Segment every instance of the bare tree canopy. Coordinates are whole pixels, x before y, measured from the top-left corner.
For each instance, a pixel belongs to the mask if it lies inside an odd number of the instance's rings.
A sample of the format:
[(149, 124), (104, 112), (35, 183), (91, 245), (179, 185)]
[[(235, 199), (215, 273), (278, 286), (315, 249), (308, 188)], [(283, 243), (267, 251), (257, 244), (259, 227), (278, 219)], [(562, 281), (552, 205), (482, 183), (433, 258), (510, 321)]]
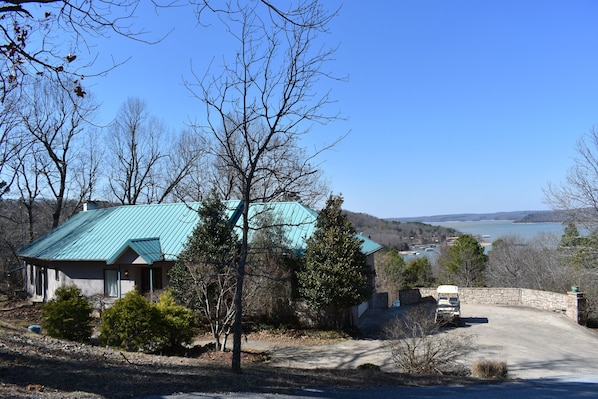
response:
[[(84, 96), (85, 92), (81, 82), (86, 76), (103, 74), (107, 71), (93, 71), (91, 67), (98, 56), (89, 41), (94, 38), (116, 34), (139, 40), (146, 41), (147, 31), (133, 27), (132, 17), (140, 4), (139, 0), (8, 0), (0, 2), (0, 101), (4, 102), (7, 93), (20, 85), (24, 77), (39, 75), (51, 76), (65, 82), (74, 83), (72, 90), (77, 96)], [(114, 62), (109, 69), (118, 65)]]
[(169, 130), (161, 120), (150, 114), (147, 103), (139, 98), (129, 98), (121, 107), (109, 130), (108, 149), (112, 159), (109, 165), (106, 165), (109, 170), (109, 178), (108, 183), (110, 194), (122, 204), (130, 205), (141, 203), (161, 203), (170, 198), (194, 199), (192, 195), (184, 186), (199, 173), (198, 163), (201, 153), (201, 137), (184, 131), (178, 134)]
[(544, 190), (547, 202), (555, 209), (568, 211), (569, 221), (586, 225), (595, 225), (598, 220), (598, 130), (594, 128), (589, 132), (582, 136), (578, 141), (575, 149), (576, 153), (573, 166), (568, 171), (565, 181), (559, 184), (549, 184)]
[(494, 242), (488, 256), (488, 264), (485, 272), (486, 284), (492, 287), (517, 287), (560, 292), (567, 290), (567, 286), (571, 285), (571, 269), (563, 262), (562, 255), (557, 251), (558, 237), (547, 235), (540, 235), (532, 241), (527, 241), (518, 236), (504, 236)]
[[(134, 18), (139, 8), (149, 6), (157, 8), (178, 7), (189, 5), (195, 6), (199, 17), (207, 11), (211, 13), (233, 13), (243, 6), (232, 7), (219, 1), (207, 0), (171, 1), (152, 0), (145, 3), (138, 0), (5, 0), (0, 2), (0, 102), (4, 102), (7, 93), (20, 86), (22, 79), (27, 76), (42, 75), (52, 76), (66, 82), (74, 83), (73, 92), (80, 97), (86, 94), (82, 81), (85, 77), (101, 75), (127, 60), (112, 60), (107, 69), (96, 70), (92, 67), (97, 58), (110, 52), (94, 50), (92, 40), (99, 37), (107, 37), (114, 34), (145, 42), (158, 42), (164, 37), (150, 37), (149, 32), (142, 27), (137, 27)], [(306, 23), (301, 18), (302, 8), (287, 10), (267, 0), (259, 0), (260, 5), (279, 20), (289, 23)]]
[[(84, 152), (86, 137), (89, 122), (97, 107), (91, 97), (82, 98), (69, 95), (68, 91), (56, 80), (36, 77), (26, 87), (19, 99), (20, 103), (18, 111), (22, 142), (18, 157), (14, 158), (13, 167), (18, 175), (18, 186), (21, 191), (21, 198), (28, 198), (33, 201), (37, 196), (52, 201), (54, 209), (52, 227), (57, 227), (61, 221), (67, 199), (76, 200), (76, 204), (80, 204), (89, 194), (95, 179), (92, 171), (98, 167), (92, 156), (88, 157)], [(89, 178), (77, 179), (78, 176), (88, 176)]]
[[(314, 123), (325, 124), (337, 118), (337, 114), (329, 115), (326, 111), (331, 102), (328, 91), (317, 92), (315, 84), (332, 76), (324, 67), (332, 59), (335, 49), (322, 46), (319, 37), (334, 14), (329, 14), (317, 0), (309, 0), (287, 4), (280, 14), (268, 3), (267, 11), (260, 7), (264, 2), (247, 2), (229, 1), (219, 10), (230, 34), (235, 38), (239, 46), (231, 60), (225, 57), (221, 73), (196, 76), (196, 82), (187, 84), (191, 91), (205, 104), (207, 119), (205, 126), (196, 126), (197, 130), (211, 137), (211, 153), (226, 178), (218, 178), (220, 193), (238, 195), (243, 201), (241, 252), (237, 268), (237, 286), (232, 368), (234, 372), (240, 372), (241, 329), (243, 302), (243, 287), (248, 251), (249, 219), (249, 204), (258, 201), (272, 201), (300, 195), (310, 199), (317, 193), (326, 195), (319, 184), (319, 172), (313, 158), (322, 150), (309, 153), (301, 145), (301, 138), (309, 132)], [(212, 3), (203, 2), (208, 8)]]

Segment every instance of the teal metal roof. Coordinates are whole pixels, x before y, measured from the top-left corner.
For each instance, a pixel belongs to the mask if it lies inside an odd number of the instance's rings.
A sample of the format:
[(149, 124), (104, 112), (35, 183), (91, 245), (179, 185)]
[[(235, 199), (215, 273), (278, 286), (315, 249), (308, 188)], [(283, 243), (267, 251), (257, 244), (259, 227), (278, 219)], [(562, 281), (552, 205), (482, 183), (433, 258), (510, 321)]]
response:
[(107, 264), (113, 264), (118, 263), (118, 259), (129, 249), (133, 251), (144, 260), (147, 265), (152, 265), (154, 262), (164, 260), (164, 255), (163, 255), (159, 238), (148, 238), (146, 239), (135, 239), (129, 240), (120, 248), (115, 252), (113, 256), (106, 261)]
[[(80, 212), (47, 235), (22, 248), (17, 254), (23, 257), (54, 261), (104, 261), (113, 260), (124, 247), (131, 244), (131, 240), (150, 239), (159, 240), (160, 247), (165, 260), (175, 260), (198, 222), (199, 203), (178, 203), (174, 204), (128, 205)], [(230, 217), (239, 205), (240, 201), (227, 201)], [(134, 247), (143, 252), (147, 250), (138, 242)]]
[[(52, 261), (104, 261), (110, 264), (115, 263), (127, 250), (132, 250), (148, 264), (161, 260), (175, 261), (199, 221), (198, 216), (199, 203), (179, 203), (171, 204), (133, 205), (99, 209), (80, 212), (48, 234), (18, 251), (18, 255), (24, 258)], [(318, 213), (296, 202), (252, 203), (249, 215), (250, 227), (254, 228), (258, 227), (259, 215), (266, 213), (275, 214), (274, 223), (283, 225), (289, 246), (301, 255), (306, 247), (306, 240), (313, 234)], [(238, 201), (226, 201), (229, 219), (240, 229), (242, 203)], [(383, 247), (369, 238), (358, 236), (363, 240), (362, 251), (369, 255)], [(251, 230), (248, 240), (252, 241), (255, 230)]]
[[(279, 224), (283, 226), (290, 248), (294, 249), (301, 256), (305, 250), (307, 239), (312, 235), (315, 229), (318, 213), (311, 209), (296, 202), (277, 202), (273, 203), (256, 203), (252, 204), (249, 211), (250, 229), (249, 242), (252, 242), (252, 237), (258, 227), (259, 214), (269, 213), (275, 216), (274, 224)], [(358, 238), (362, 240), (361, 250), (366, 255), (372, 254), (384, 247), (364, 235), (357, 234)], [(240, 236), (241, 222), (241, 218), (237, 224), (238, 233)]]
[(374, 241), (368, 237), (366, 237), (360, 234), (356, 235), (363, 241), (361, 246), (361, 250), (365, 255), (369, 255), (376, 252), (384, 247), (380, 244)]

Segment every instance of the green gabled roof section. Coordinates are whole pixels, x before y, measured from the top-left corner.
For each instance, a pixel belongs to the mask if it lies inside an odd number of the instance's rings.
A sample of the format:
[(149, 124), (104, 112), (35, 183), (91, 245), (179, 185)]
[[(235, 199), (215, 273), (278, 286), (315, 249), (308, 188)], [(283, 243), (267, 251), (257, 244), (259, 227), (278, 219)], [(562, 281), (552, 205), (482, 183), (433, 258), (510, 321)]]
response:
[[(275, 225), (281, 225), (285, 230), (285, 235), (290, 249), (294, 250), (298, 256), (302, 256), (305, 251), (308, 239), (314, 232), (318, 215), (317, 212), (297, 202), (276, 202), (272, 203), (257, 203), (251, 204), (249, 211), (250, 229), (249, 242), (252, 242), (253, 236), (259, 227), (260, 215), (264, 215), (269, 214), (273, 215), (272, 222)], [(369, 255), (383, 248), (383, 246), (363, 235), (357, 234), (358, 238), (362, 241), (361, 250), (365, 255)], [(240, 218), (237, 227), (238, 233), (240, 237), (241, 224), (242, 220)]]
[[(145, 205), (130, 205), (99, 209), (80, 212), (63, 224), (45, 236), (33, 242), (19, 251), (18, 255), (24, 258), (54, 261), (106, 261), (113, 258), (116, 250), (122, 248), (132, 239), (147, 238), (158, 238), (165, 261), (174, 261), (182, 251), (185, 244), (199, 221), (198, 211), (200, 203), (188, 203), (159, 204)], [(241, 201), (232, 200), (225, 202), (231, 219), (239, 206)]]
[(129, 240), (120, 248), (105, 262), (110, 265), (117, 263), (120, 258), (129, 250), (131, 250), (136, 253), (139, 257), (143, 259), (146, 264), (152, 265), (154, 262), (164, 260), (164, 256), (161, 249), (160, 238), (146, 238), (142, 239), (133, 239)]
[(361, 247), (361, 251), (366, 255), (369, 255), (374, 253), (383, 248), (384, 247), (380, 244), (374, 241), (368, 237), (366, 237), (361, 234), (357, 234), (357, 235), (362, 241)]

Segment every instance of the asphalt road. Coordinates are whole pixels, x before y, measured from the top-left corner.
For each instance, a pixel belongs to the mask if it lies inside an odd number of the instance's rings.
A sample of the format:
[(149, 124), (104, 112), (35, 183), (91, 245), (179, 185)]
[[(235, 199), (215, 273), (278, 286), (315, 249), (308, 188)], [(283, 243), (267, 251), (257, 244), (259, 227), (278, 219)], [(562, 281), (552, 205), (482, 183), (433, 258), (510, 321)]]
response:
[(542, 380), (494, 385), (482, 385), (462, 387), (397, 387), (365, 390), (311, 389), (302, 390), (292, 395), (264, 394), (257, 393), (226, 393), (222, 394), (204, 393), (194, 393), (151, 397), (146, 399), (284, 399), (368, 399), (372, 398), (387, 399), (520, 399), (540, 398), (545, 399), (566, 399), (595, 398), (598, 394), (598, 384), (593, 384)]
[[(462, 304), (463, 327), (448, 330), (448, 334), (467, 334), (478, 350), (462, 360), (467, 365), (478, 359), (507, 361), (510, 377), (525, 381), (488, 386), (484, 385), (469, 387), (397, 387), (359, 391), (319, 388), (298, 392), (294, 395), (271, 395), (244, 393), (220, 394), (204, 394), (198, 393), (163, 397), (168, 399), (207, 398), (293, 398), (367, 398), (372, 397), (395, 398), (432, 398), (440, 395), (444, 398), (561, 398), (598, 397), (598, 334), (574, 323), (561, 314), (524, 307), (488, 306)], [(313, 347), (288, 346), (248, 340), (245, 347), (271, 351), (273, 366), (313, 368), (321, 367), (352, 368), (364, 363), (379, 364), (384, 371), (396, 371), (382, 340), (375, 339), (378, 328), (386, 320), (397, 315), (404, 309), (397, 308), (381, 311), (372, 311), (362, 321), (362, 326), (371, 339), (346, 341), (338, 344)]]

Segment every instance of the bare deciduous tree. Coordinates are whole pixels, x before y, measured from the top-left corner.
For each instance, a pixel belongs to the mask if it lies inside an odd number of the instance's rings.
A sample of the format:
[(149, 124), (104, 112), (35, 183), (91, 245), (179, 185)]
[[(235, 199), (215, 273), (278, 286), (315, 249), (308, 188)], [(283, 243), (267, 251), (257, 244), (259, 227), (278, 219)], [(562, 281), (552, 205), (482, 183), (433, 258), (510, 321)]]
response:
[(150, 192), (151, 184), (154, 178), (153, 173), (158, 173), (159, 163), (166, 155), (162, 152), (161, 141), (166, 132), (163, 124), (149, 114), (147, 104), (139, 98), (129, 98), (120, 108), (116, 117), (110, 129), (110, 140), (108, 144), (109, 151), (114, 155), (115, 159), (110, 165), (111, 169), (109, 175), (109, 185), (111, 192), (121, 204), (133, 205), (138, 203), (151, 203), (153, 199)]
[(387, 345), (391, 353), (395, 365), (405, 372), (419, 374), (441, 374), (454, 371), (458, 366), (458, 360), (463, 358), (467, 354), (475, 350), (471, 336), (457, 329), (453, 331), (441, 330), (438, 324), (434, 322), (434, 307), (427, 305), (421, 305), (404, 312), (401, 318), (396, 318), (386, 325), (384, 331), (388, 340)]
[(109, 186), (111, 193), (120, 203), (129, 205), (141, 203), (162, 203), (178, 191), (182, 195), (180, 187), (190, 175), (198, 173), (196, 166), (201, 153), (200, 138), (187, 132), (176, 135), (168, 130), (164, 123), (150, 114), (146, 102), (138, 98), (129, 98), (121, 107), (111, 127), (108, 147), (114, 158), (110, 165)]
[(590, 317), (592, 324), (598, 320), (598, 291), (595, 283), (598, 278), (595, 267), (598, 250), (598, 240), (596, 240), (596, 226), (598, 222), (598, 129), (592, 128), (589, 132), (581, 137), (577, 142), (575, 150), (576, 154), (573, 165), (568, 171), (565, 181), (559, 184), (549, 184), (544, 191), (547, 201), (553, 209), (565, 211), (568, 217), (567, 222), (582, 226), (591, 234), (582, 240), (580, 245), (569, 245), (562, 249), (560, 260), (566, 264), (569, 275), (562, 283), (566, 284), (572, 281), (582, 286), (590, 305)]
[(576, 155), (574, 159), (574, 165), (569, 169), (565, 181), (559, 184), (548, 184), (544, 191), (547, 202), (555, 209), (567, 211), (570, 221), (587, 226), (595, 226), (598, 221), (598, 130), (594, 128), (578, 140), (576, 146)]
[[(82, 158), (82, 142), (89, 139), (85, 134), (97, 106), (89, 96), (84, 98), (72, 96), (67, 92), (61, 83), (53, 80), (39, 78), (29, 84), (21, 96), (21, 103), (19, 109), (20, 125), (23, 130), (22, 136), (30, 143), (22, 149), (26, 152), (21, 154), (24, 165), (19, 170), (25, 173), (32, 173), (44, 180), (39, 191), (40, 196), (53, 201), (52, 229), (57, 227), (61, 221), (67, 198), (84, 198), (90, 187), (77, 187), (74, 174), (77, 170), (81, 171), (89, 166)], [(27, 159), (34, 160), (29, 163)]]
[(314, 161), (314, 154), (308, 154), (301, 145), (301, 137), (308, 133), (313, 123), (325, 124), (335, 118), (324, 113), (324, 107), (330, 103), (328, 91), (318, 92), (314, 84), (330, 76), (323, 68), (331, 58), (335, 50), (317, 46), (317, 34), (324, 31), (332, 16), (315, 0), (286, 5), (286, 12), (259, 15), (259, 3), (247, 4), (232, 1), (225, 3), (222, 16), (227, 22), (228, 30), (240, 44), (233, 61), (225, 63), (223, 72), (215, 76), (198, 77), (196, 85), (189, 84), (190, 88), (205, 105), (207, 112), (207, 126), (197, 128), (212, 136), (212, 154), (225, 169), (228, 178), (226, 190), (239, 195), (243, 202), (241, 253), (237, 268), (237, 285), (232, 370), (238, 373), (242, 367), (240, 363), (245, 269), (249, 248), (248, 237), (250, 229), (249, 207), (252, 202), (276, 200), (291, 195), (308, 193), (314, 189), (319, 173)]
[(204, 141), (202, 137), (190, 131), (184, 130), (175, 139), (174, 143), (168, 147), (169, 149), (162, 172), (162, 177), (158, 184), (160, 196), (158, 202), (162, 202), (170, 196), (183, 201), (201, 201), (204, 193), (203, 190), (205, 186), (204, 181), (205, 175), (204, 171), (208, 169), (205, 164), (204, 157), (206, 151)]
[(541, 235), (532, 240), (527, 241), (518, 236), (505, 236), (494, 242), (488, 257), (488, 263), (485, 273), (488, 285), (495, 287), (516, 287), (561, 292), (565, 291), (570, 287), (573, 276), (569, 267), (563, 260), (563, 254), (558, 251), (558, 238), (551, 235)]
[[(92, 65), (101, 54), (93, 54), (93, 47), (89, 41), (95, 37), (115, 34), (128, 37), (134, 40), (147, 41), (148, 33), (142, 29), (136, 29), (132, 19), (139, 5), (139, 0), (0, 0), (0, 102), (4, 102), (7, 95), (13, 88), (20, 88), (24, 79), (42, 75), (63, 81), (72, 93), (80, 97), (86, 95), (81, 81), (86, 77), (103, 74), (118, 64), (114, 62), (104, 70), (93, 70)], [(151, 3), (159, 7), (156, 0)]]
[[(43, 75), (64, 81), (73, 93), (81, 97), (86, 94), (82, 82), (85, 77), (99, 76), (127, 61), (107, 59), (108, 65), (102, 69), (94, 68), (94, 63), (107, 52), (94, 52), (92, 40), (98, 37), (108, 37), (113, 34), (148, 43), (155, 43), (165, 36), (155, 37), (142, 27), (136, 27), (135, 18), (138, 9), (149, 5), (158, 9), (185, 5), (171, 1), (151, 0), (148, 4), (137, 0), (0, 0), (0, 103), (4, 102), (8, 93), (21, 86), (22, 80), (28, 77)], [(301, 23), (300, 15), (301, 7), (294, 10), (284, 10), (267, 0), (260, 0), (261, 9), (265, 9), (277, 18), (292, 23)], [(200, 19), (205, 12), (216, 13), (225, 13), (234, 12), (234, 8), (229, 5), (221, 8), (221, 2), (210, 0), (189, 0), (188, 3), (196, 7)]]
[(27, 217), (28, 242), (32, 242), (35, 238), (35, 224), (36, 220), (35, 207), (41, 193), (42, 187), (40, 170), (38, 150), (36, 146), (32, 146), (23, 150), (21, 157), (14, 161), (13, 167), (16, 175), (16, 186), (20, 195), (20, 203), (25, 209)]
[(17, 156), (25, 143), (17, 128), (18, 124), (18, 98), (13, 96), (0, 106), (0, 200), (4, 194), (10, 191), (11, 186), (16, 176), (14, 169), (8, 166)]

